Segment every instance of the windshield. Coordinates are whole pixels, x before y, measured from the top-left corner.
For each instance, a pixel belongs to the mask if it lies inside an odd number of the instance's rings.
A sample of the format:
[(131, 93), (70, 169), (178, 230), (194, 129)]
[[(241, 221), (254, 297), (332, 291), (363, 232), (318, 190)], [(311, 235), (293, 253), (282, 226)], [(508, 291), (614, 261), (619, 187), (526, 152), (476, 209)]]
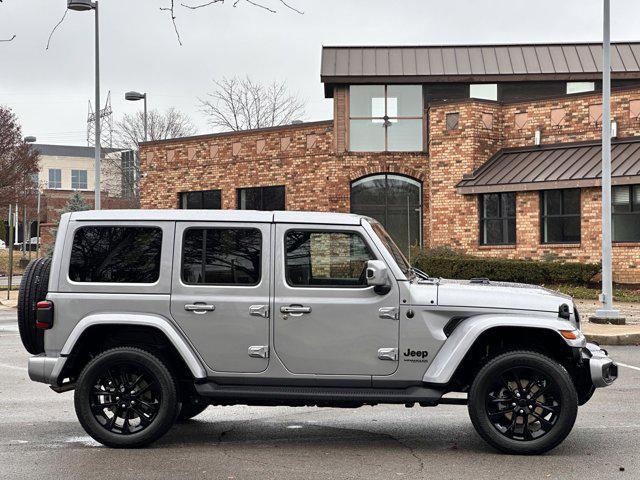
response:
[(404, 255), (381, 224), (373, 219), (368, 219), (373, 229), (392, 256), (404, 274), (408, 274), (411, 270), (411, 266)]

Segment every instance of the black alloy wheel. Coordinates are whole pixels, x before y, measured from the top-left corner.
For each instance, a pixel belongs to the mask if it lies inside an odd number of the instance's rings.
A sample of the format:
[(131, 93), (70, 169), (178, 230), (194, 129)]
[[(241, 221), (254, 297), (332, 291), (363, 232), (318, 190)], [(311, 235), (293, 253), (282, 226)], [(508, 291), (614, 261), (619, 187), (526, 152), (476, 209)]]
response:
[(126, 435), (137, 433), (148, 427), (154, 420), (159, 410), (162, 399), (162, 394), (159, 384), (147, 369), (139, 365), (123, 364), (107, 365), (97, 379), (91, 394), (91, 410), (96, 420), (107, 430), (111, 432)]
[(132, 347), (118, 347), (101, 353), (89, 362), (82, 371), (77, 381), (74, 400), (76, 412), (81, 425), (90, 436), (102, 444), (116, 448), (133, 448), (145, 446), (155, 441), (167, 432), (175, 422), (180, 406), (174, 377), (161, 359), (157, 356), (147, 351)]
[(496, 377), (488, 392), (486, 399), (486, 415), (497, 431), (508, 438), (515, 440), (529, 441), (540, 438), (551, 431), (558, 420), (561, 410), (561, 405), (559, 401), (558, 388), (551, 378), (538, 369), (529, 367), (517, 367), (507, 370)]
[(471, 420), (476, 430), (482, 438), (495, 448), (506, 453), (517, 454), (541, 454), (554, 448), (562, 442), (570, 432), (575, 422), (578, 408), (578, 395), (572, 379), (566, 369), (554, 359), (540, 353), (531, 351), (511, 351), (489, 360), (475, 376), (468, 395), (468, 408)]

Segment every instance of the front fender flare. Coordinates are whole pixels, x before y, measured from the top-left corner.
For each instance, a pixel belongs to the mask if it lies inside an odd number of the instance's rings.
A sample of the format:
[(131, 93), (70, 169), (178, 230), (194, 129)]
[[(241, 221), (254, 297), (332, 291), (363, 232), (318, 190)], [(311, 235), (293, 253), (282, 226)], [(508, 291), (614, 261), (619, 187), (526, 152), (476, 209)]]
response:
[(206, 372), (201, 362), (193, 349), (174, 325), (170, 321), (165, 318), (160, 316), (139, 314), (123, 314), (100, 314), (90, 315), (81, 320), (74, 328), (65, 343), (60, 353), (61, 357), (66, 357), (72, 352), (74, 347), (85, 331), (89, 328), (98, 325), (127, 325), (146, 326), (154, 328), (162, 332), (176, 349), (195, 378), (200, 379), (206, 378)]
[(565, 339), (558, 330), (574, 330), (573, 326), (565, 320), (547, 317), (522, 315), (523, 316), (507, 315), (491, 315), (487, 314), (470, 317), (459, 324), (446, 341), (423, 376), (423, 382), (439, 384), (445, 384), (449, 382), (467, 353), (472, 347), (481, 334), (493, 328), (504, 327), (536, 328), (553, 331), (571, 347), (579, 348), (586, 346), (586, 340), (580, 331), (576, 340)]

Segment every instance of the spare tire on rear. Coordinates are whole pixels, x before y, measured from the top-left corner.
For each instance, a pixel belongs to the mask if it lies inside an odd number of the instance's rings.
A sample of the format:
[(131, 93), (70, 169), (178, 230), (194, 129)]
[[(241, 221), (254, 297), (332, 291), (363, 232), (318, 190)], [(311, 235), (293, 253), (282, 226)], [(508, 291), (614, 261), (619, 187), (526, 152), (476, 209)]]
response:
[(19, 290), (18, 305), (18, 322), (19, 330), (22, 342), (26, 350), (33, 355), (44, 352), (44, 332), (36, 327), (36, 306), (38, 302), (44, 300), (47, 294), (51, 263), (51, 259), (47, 258), (41, 258), (33, 261), (28, 265), (23, 275)]

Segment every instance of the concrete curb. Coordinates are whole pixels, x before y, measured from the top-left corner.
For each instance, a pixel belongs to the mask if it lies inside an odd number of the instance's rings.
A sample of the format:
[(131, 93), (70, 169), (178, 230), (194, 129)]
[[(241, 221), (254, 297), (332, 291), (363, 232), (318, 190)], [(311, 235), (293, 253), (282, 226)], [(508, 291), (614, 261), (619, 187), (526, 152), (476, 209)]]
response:
[(627, 334), (619, 334), (615, 335), (607, 334), (585, 334), (585, 336), (589, 342), (594, 342), (600, 345), (623, 346), (640, 346), (640, 333), (631, 333)]

